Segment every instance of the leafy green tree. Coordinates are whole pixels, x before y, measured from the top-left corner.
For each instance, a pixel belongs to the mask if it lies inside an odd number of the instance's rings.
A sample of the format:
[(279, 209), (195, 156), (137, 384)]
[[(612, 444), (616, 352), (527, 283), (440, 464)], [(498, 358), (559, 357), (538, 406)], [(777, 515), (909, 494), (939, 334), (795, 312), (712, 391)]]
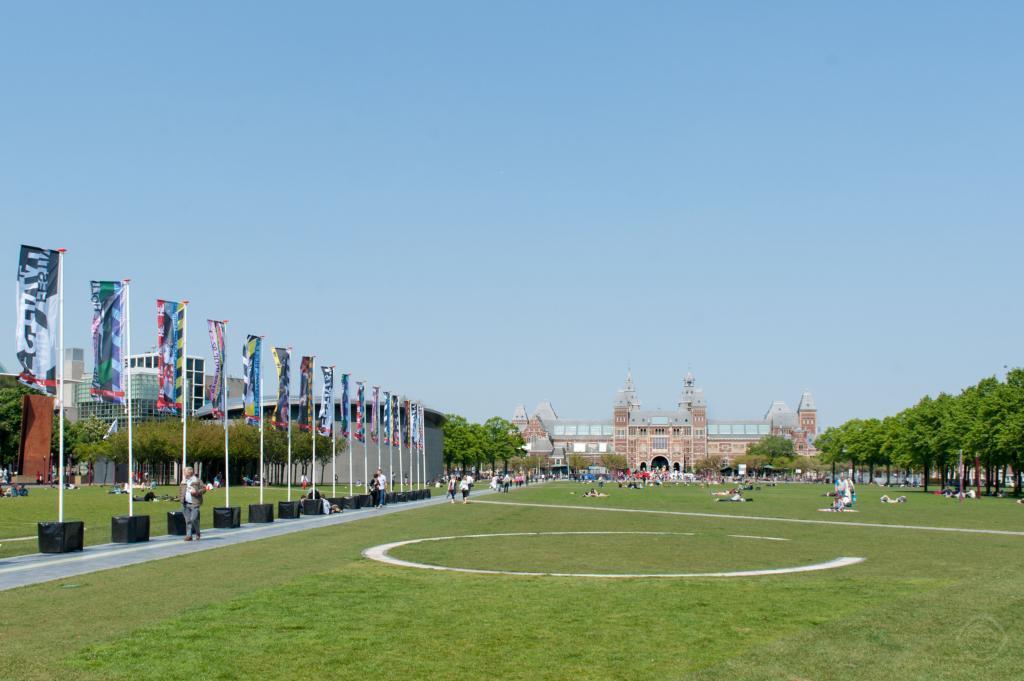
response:
[(519, 430), (516, 426), (506, 419), (495, 416), (487, 420), (483, 425), (483, 430), (486, 441), (486, 448), (489, 460), (501, 460), (506, 471), (511, 460), (521, 455), (524, 442)]
[(23, 397), (28, 394), (39, 394), (19, 384), (11, 387), (0, 388), (0, 464), (7, 466), (12, 466), (16, 463), (20, 446), (22, 411)]
[(600, 455), (600, 461), (601, 465), (610, 471), (625, 471), (628, 467), (628, 463), (626, 457), (623, 455), (611, 452)]
[(795, 452), (792, 440), (777, 436), (767, 436), (749, 446), (745, 456), (754, 458), (759, 457), (764, 459), (765, 463), (777, 467), (783, 467), (792, 462)]
[(567, 462), (570, 469), (577, 474), (582, 470), (588, 468), (589, 464), (589, 460), (585, 455), (574, 453), (568, 455)]

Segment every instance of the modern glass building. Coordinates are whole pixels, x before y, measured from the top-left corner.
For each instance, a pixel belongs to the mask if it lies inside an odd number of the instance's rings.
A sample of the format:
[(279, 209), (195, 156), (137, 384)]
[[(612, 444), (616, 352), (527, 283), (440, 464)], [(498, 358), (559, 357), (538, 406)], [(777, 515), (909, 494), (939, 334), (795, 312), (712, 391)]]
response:
[[(129, 357), (125, 364), (131, 367), (132, 411), (134, 420), (144, 420), (169, 417), (180, 418), (176, 415), (169, 415), (157, 411), (158, 379), (156, 353), (146, 353)], [(116, 418), (119, 422), (118, 429), (127, 427), (127, 412), (125, 406), (98, 401), (90, 395), (91, 375), (86, 374), (80, 383), (74, 386), (74, 404), (77, 410), (77, 417), (82, 419), (95, 418), (110, 422)], [(204, 372), (206, 359), (189, 355), (186, 363), (188, 383), (188, 390), (191, 396), (189, 407), (189, 416), (194, 416), (197, 411), (203, 407), (206, 382)]]

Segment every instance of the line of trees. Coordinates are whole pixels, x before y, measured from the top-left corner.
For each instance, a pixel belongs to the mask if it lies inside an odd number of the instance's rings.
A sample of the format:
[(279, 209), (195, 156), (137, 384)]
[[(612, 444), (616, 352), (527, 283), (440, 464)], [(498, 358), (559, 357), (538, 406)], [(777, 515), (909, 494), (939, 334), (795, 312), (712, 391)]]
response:
[(1002, 382), (995, 377), (986, 378), (956, 395), (941, 393), (936, 397), (926, 396), (913, 406), (885, 419), (854, 419), (825, 431), (815, 441), (823, 461), (867, 468), (872, 479), (877, 468), (885, 467), (888, 482), (892, 469), (922, 472), (927, 491), (929, 480), (936, 476), (943, 487), (954, 478), (961, 450), (965, 461), (965, 484), (975, 484), (974, 463), (976, 457), (985, 481), (986, 493), (997, 493), (1012, 469), (1013, 492), (1020, 497), (1024, 456), (1024, 369), (1012, 369)]
[(448, 471), (455, 469), (463, 470), (480, 469), (486, 464), (490, 465), (491, 470), (496, 470), (498, 461), (502, 462), (504, 469), (536, 468), (541, 465), (539, 457), (526, 455), (523, 449), (524, 442), (518, 428), (508, 420), (495, 416), (482, 423), (474, 423), (457, 414), (447, 414), (443, 427), (444, 439), (443, 460)]
[[(181, 460), (182, 426), (179, 419), (143, 420), (133, 425), (133, 458), (142, 465), (162, 470)], [(186, 440), (189, 462), (202, 464), (205, 478), (224, 470), (224, 431), (222, 422), (203, 420), (188, 420)], [(258, 473), (259, 449), (259, 428), (237, 420), (227, 422), (232, 479), (247, 473), (251, 475)], [(265, 426), (264, 433), (264, 460), (268, 481), (285, 480), (288, 450), (288, 432)], [(79, 460), (91, 462), (107, 459), (117, 463), (127, 463), (128, 433), (122, 429), (108, 438), (79, 447), (77, 453)], [(292, 463), (300, 467), (300, 474), (312, 474), (312, 434), (292, 424)], [(318, 456), (317, 480), (323, 480), (331, 461), (331, 438), (317, 434), (316, 441)], [(346, 451), (347, 441), (340, 437), (335, 445), (338, 455)]]
[[(125, 428), (104, 439), (110, 426), (108, 421), (92, 418), (75, 421), (65, 420), (65, 456), (74, 463), (94, 463), (103, 459), (122, 464), (127, 462), (128, 436)], [(181, 421), (176, 418), (138, 421), (133, 424), (133, 457), (141, 468), (164, 473), (159, 476), (169, 478), (172, 463), (181, 461), (182, 432)], [(224, 454), (224, 433), (222, 422), (203, 420), (189, 420), (187, 430), (187, 449), (190, 463), (201, 463), (207, 478), (223, 470)], [(20, 443), (22, 397), (35, 392), (20, 385), (0, 388), (0, 464), (11, 468), (16, 464)], [(229, 445), (233, 478), (258, 472), (259, 448), (259, 432), (257, 427), (247, 425), (240, 421), (228, 421)], [(264, 437), (264, 454), (268, 480), (284, 480), (286, 475), (287, 449), (287, 432), (265, 426)], [(300, 474), (312, 472), (312, 434), (292, 425), (292, 460), (300, 469)], [(323, 480), (330, 462), (331, 439), (317, 434), (318, 469), (317, 480)], [(56, 456), (58, 448), (56, 417), (50, 452)], [(339, 455), (346, 451), (347, 441), (339, 437), (337, 445)]]

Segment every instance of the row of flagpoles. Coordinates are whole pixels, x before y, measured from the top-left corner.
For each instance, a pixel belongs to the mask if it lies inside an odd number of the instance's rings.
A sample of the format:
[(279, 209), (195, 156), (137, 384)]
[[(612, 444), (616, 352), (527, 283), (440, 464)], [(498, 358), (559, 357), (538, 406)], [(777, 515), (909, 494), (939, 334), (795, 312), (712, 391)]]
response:
[[(352, 437), (364, 445), (364, 484), (369, 485), (369, 440), (377, 445), (377, 469), (383, 470), (382, 443), (388, 444), (388, 480), (392, 484), (394, 446), (399, 448), (398, 490), (404, 489), (403, 444), (409, 449), (411, 467), (415, 463), (418, 471), (409, 471), (417, 483), (426, 484), (425, 411), (423, 405), (385, 391), (382, 405), (380, 386), (373, 386), (369, 424), (363, 416), (367, 406), (364, 381), (356, 381), (355, 422), (350, 424), (353, 403), (349, 396), (351, 374), (342, 372), (341, 421), (335, 418), (334, 391), (335, 366), (322, 366), (321, 414), (314, 413), (314, 356), (302, 356), (300, 363), (299, 429), (311, 433), (312, 459), (312, 493), (316, 492), (316, 434), (332, 438), (332, 493), (336, 496), (336, 457), (337, 435), (347, 439), (349, 458), (349, 495), (354, 494)], [(58, 441), (59, 471), (58, 521), (63, 522), (64, 466), (64, 406), (63, 269), (64, 249), (52, 250), (23, 245), (20, 252), (17, 283), (16, 343), (21, 383), (57, 397), (59, 414)], [(129, 516), (134, 514), (132, 482), (134, 464), (132, 426), (130, 279), (90, 282), (93, 307), (92, 333), (94, 366), (90, 393), (96, 400), (123, 405), (127, 412), (128, 442)], [(182, 473), (187, 465), (187, 418), (189, 403), (187, 352), (187, 301), (157, 300), (157, 332), (158, 412), (182, 417)], [(262, 401), (262, 336), (247, 335), (242, 354), (243, 382), (242, 410), (245, 423), (260, 428), (260, 504), (264, 502), (264, 411)], [(225, 341), (227, 320), (207, 320), (214, 365), (214, 378), (206, 392), (214, 417), (221, 417), (224, 429), (225, 506), (230, 506), (230, 469)], [(290, 387), (291, 347), (272, 347), (277, 374), (278, 392), (271, 425), (287, 432), (287, 499), (291, 500), (293, 480)]]

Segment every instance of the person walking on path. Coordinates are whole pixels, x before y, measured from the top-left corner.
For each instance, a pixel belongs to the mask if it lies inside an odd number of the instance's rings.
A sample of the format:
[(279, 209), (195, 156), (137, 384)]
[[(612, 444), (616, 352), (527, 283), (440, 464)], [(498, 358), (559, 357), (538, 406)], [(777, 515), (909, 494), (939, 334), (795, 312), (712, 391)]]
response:
[(458, 488), (458, 478), (454, 474), (449, 476), (448, 484), (447, 489), (448, 496), (450, 497), (450, 503), (454, 504)]
[(186, 532), (185, 541), (197, 541), (201, 538), (200, 527), (200, 508), (203, 496), (206, 490), (198, 476), (195, 476), (193, 467), (185, 467), (184, 476), (179, 489), (179, 498), (181, 502), (186, 524)]
[(464, 504), (468, 503), (468, 499), (470, 491), (471, 485), (471, 478), (468, 474), (461, 479), (460, 487), (462, 498)]
[(380, 493), (380, 505), (383, 506), (387, 505), (388, 479), (386, 475), (379, 468), (378, 470)]
[(371, 496), (372, 504), (373, 508), (379, 508), (380, 504), (380, 481), (378, 473), (375, 473), (369, 485), (369, 492)]

